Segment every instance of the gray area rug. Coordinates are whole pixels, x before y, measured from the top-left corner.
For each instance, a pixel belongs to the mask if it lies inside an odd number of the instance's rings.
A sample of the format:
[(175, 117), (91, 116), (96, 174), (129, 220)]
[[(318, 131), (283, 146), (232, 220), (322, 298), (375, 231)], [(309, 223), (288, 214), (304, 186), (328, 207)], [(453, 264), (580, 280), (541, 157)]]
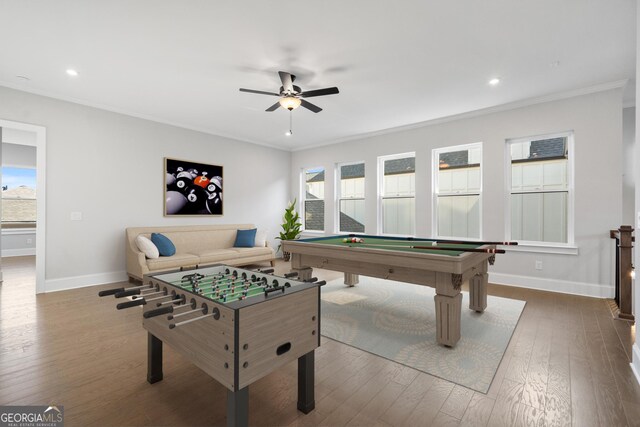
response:
[(341, 342), (483, 393), (487, 392), (525, 305), (524, 301), (489, 296), (487, 309), (483, 314), (468, 309), (469, 294), (463, 291), (461, 330), (461, 338), (455, 348), (448, 348), (435, 343), (435, 323), (434, 288), (361, 276), (360, 283), (352, 288), (345, 286), (342, 279), (335, 280), (322, 287), (322, 335)]

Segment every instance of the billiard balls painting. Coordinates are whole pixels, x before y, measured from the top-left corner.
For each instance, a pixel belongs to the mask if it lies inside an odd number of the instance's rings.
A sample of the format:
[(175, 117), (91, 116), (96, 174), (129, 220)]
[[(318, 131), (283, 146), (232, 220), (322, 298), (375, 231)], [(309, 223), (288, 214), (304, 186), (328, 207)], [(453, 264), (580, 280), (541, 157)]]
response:
[(175, 159), (165, 158), (165, 171), (164, 212), (165, 216), (206, 215), (223, 215), (222, 187), (223, 183), (223, 166), (213, 165)]

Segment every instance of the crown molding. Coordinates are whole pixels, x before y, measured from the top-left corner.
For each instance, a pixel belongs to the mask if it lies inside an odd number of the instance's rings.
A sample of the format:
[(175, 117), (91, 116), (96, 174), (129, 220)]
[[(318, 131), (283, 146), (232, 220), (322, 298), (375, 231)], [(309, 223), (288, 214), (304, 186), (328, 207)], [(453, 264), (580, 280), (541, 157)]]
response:
[(235, 141), (257, 145), (288, 152), (291, 149), (258, 141), (243, 139), (220, 132), (216, 130), (191, 125), (165, 119), (151, 115), (144, 114), (106, 105), (83, 100), (77, 98), (60, 95), (52, 92), (41, 90), (36, 90), (4, 81), (0, 81), (0, 86), (19, 91), (50, 98), (56, 100), (68, 102), (97, 109), (141, 119), (157, 123), (171, 126), (202, 133), (209, 135), (221, 137)]
[(520, 108), (537, 104), (561, 100), (624, 87), (627, 83), (629, 79), (624, 79), (591, 86), (546, 95), (512, 102), (444, 117), (432, 119), (411, 124), (369, 132), (310, 145), (298, 148), (291, 148), (292, 152), (302, 151), (315, 148), (368, 138), (426, 127), (463, 119), (471, 118)]
[[(63, 96), (52, 92), (41, 90), (36, 90), (6, 81), (0, 81), (0, 86), (15, 90), (111, 112), (184, 129), (224, 138), (235, 141), (252, 144), (287, 152), (295, 152), (383, 135), (416, 129), (433, 125), (505, 111), (542, 103), (566, 99), (624, 87), (629, 79), (624, 79), (591, 86), (541, 96), (457, 114), (405, 125), (373, 131), (303, 146), (304, 147), (284, 147), (259, 141), (239, 138), (216, 130), (164, 119), (159, 117), (131, 111), (102, 104), (95, 103), (72, 97)], [(623, 105), (624, 109), (635, 106), (635, 101), (629, 101)]]

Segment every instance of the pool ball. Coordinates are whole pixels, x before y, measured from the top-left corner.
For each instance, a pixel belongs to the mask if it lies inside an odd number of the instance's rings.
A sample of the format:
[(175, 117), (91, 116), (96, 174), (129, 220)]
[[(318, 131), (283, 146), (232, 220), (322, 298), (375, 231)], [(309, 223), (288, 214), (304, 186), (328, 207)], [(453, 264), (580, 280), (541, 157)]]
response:
[(179, 213), (184, 207), (187, 203), (187, 199), (182, 193), (175, 191), (166, 191), (166, 214), (170, 215)]
[(201, 173), (203, 174), (202, 175), (195, 178), (193, 183), (204, 188), (206, 188), (210, 181), (209, 178), (206, 177), (207, 173), (206, 171)]
[(183, 191), (181, 192), (186, 193), (186, 190), (191, 186), (193, 181), (191, 177), (179, 176), (178, 177), (175, 183), (175, 184), (178, 190), (179, 191)]
[(206, 207), (208, 212), (213, 215), (222, 215), (222, 207), (221, 194), (215, 192), (213, 193), (209, 193), (206, 202)]
[(188, 203), (188, 209), (194, 212), (205, 208), (207, 198), (207, 194), (205, 190), (201, 187), (196, 185), (190, 185), (184, 193)]
[(170, 173), (166, 173), (166, 185), (169, 186), (176, 182), (176, 177), (175, 175)]

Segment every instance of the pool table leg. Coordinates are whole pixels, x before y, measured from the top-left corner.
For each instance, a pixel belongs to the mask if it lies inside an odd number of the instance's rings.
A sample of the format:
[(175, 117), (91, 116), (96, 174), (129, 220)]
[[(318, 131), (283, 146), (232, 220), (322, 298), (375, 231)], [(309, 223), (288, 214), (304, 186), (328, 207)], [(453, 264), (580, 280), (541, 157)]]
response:
[(469, 291), (470, 295), (469, 304), (469, 309), (479, 312), (483, 312), (487, 306), (487, 292), (488, 274), (485, 272), (473, 275), (469, 281)]
[(297, 279), (300, 280), (308, 280), (312, 278), (312, 274), (313, 272), (312, 268), (308, 267), (305, 267), (301, 268), (292, 268), (293, 271), (298, 273)]
[(462, 295), (460, 292), (460, 284), (454, 279), (452, 274), (448, 273), (436, 272), (436, 294), (434, 298), (436, 310), (436, 333), (437, 343), (449, 347), (453, 347), (459, 341), (460, 337), (461, 309)]
[(352, 287), (359, 283), (359, 276), (358, 274), (350, 273), (346, 273), (345, 271), (344, 276), (344, 284), (349, 286)]

